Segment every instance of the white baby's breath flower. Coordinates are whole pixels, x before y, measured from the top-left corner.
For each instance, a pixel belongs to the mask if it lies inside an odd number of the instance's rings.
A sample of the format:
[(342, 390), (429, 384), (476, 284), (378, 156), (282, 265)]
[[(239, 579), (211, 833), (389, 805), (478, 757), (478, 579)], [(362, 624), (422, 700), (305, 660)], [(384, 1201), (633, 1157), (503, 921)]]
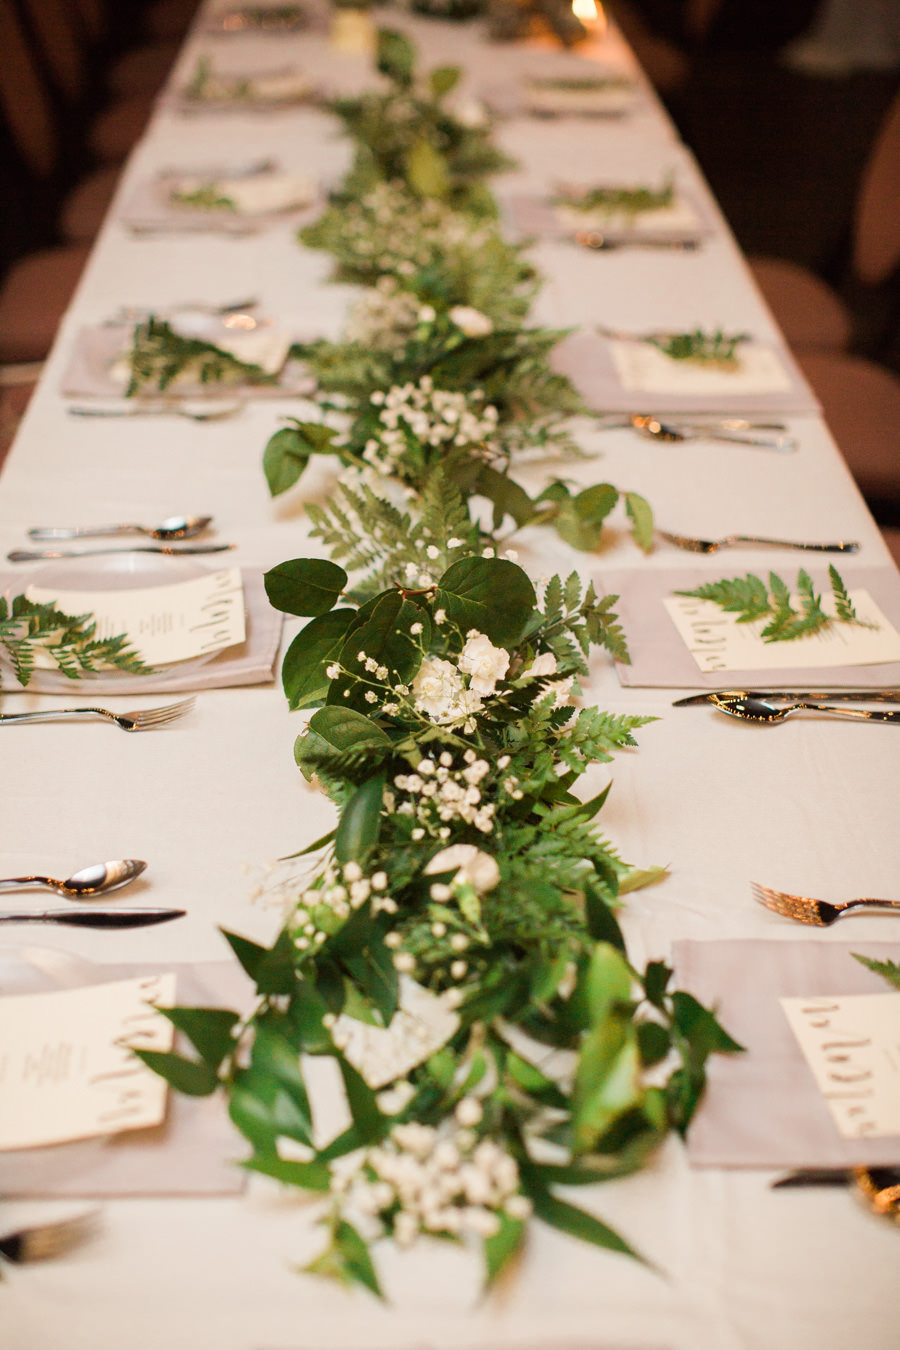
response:
[(461, 1099), (457, 1105), (454, 1112), (457, 1122), (465, 1128), (473, 1127), (479, 1124), (483, 1116), (483, 1112), (480, 1102), (474, 1097), (468, 1096)]

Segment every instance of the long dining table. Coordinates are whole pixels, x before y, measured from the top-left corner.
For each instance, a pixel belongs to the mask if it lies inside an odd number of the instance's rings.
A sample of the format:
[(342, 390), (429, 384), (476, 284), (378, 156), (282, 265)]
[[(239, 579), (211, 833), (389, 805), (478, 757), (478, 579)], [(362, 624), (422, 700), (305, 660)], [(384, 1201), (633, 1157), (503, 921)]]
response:
[[(488, 1350), (895, 1350), (900, 1342), (899, 1233), (841, 1185), (771, 1188), (783, 1167), (695, 1158), (673, 1137), (645, 1169), (577, 1196), (645, 1255), (644, 1264), (585, 1246), (536, 1222), (521, 1262), (496, 1292), (482, 1296), (477, 1258), (466, 1248), (427, 1242), (379, 1254), (386, 1301), (299, 1272), (317, 1249), (314, 1204), (240, 1171), (244, 1142), (217, 1116), (189, 1140), (176, 1181), (155, 1180), (156, 1141), (123, 1143), (138, 1159), (128, 1182), (100, 1188), (101, 1223), (90, 1239), (54, 1260), (4, 1268), (0, 1292), (2, 1350)], [(238, 415), (200, 423), (180, 416), (74, 417), (62, 390), (79, 332), (125, 306), (161, 312), (190, 300), (217, 305), (247, 296), (302, 336), (338, 336), (356, 288), (331, 282), (329, 256), (299, 245), (290, 221), (247, 233), (130, 230), (122, 208), (141, 183), (164, 168), (272, 159), (328, 189), (348, 166), (351, 150), (333, 115), (318, 106), (186, 113), (178, 97), (203, 54), (224, 70), (263, 71), (296, 64), (333, 92), (353, 92), (374, 82), (371, 59), (336, 50), (324, 25), (296, 33), (217, 36), (207, 30), (214, 4), (202, 9), (146, 133), (134, 152), (0, 479), (0, 548), (22, 548), (29, 525), (138, 520), (151, 523), (181, 512), (213, 515), (218, 538), (237, 545), (227, 559), (254, 573), (322, 547), (309, 539), (304, 503), (327, 496), (335, 470), (325, 461), (274, 502), (261, 472), (261, 449), (286, 416), (312, 414), (308, 400), (278, 396), (248, 401)], [(874, 913), (831, 928), (804, 928), (753, 903), (751, 881), (828, 899), (898, 894), (898, 732), (889, 727), (815, 718), (762, 728), (725, 717), (707, 705), (674, 709), (672, 700), (696, 687), (624, 686), (609, 658), (595, 657), (583, 697), (612, 712), (649, 716), (637, 746), (591, 774), (592, 790), (613, 779), (602, 828), (636, 867), (667, 866), (666, 880), (628, 896), (621, 919), (634, 963), (671, 958), (678, 944), (726, 943), (751, 987), (780, 952), (899, 951), (895, 918)], [(277, 676), (259, 684), (201, 690), (193, 713), (160, 733), (130, 736), (90, 723), (2, 727), (2, 875), (67, 875), (82, 863), (115, 856), (147, 859), (134, 902), (187, 910), (183, 920), (133, 933), (6, 927), (5, 947), (40, 948), (124, 972), (174, 970), (179, 979), (242, 984), (221, 928), (269, 942), (279, 930), (287, 892), (281, 860), (328, 831), (334, 808), (298, 774), (291, 746), (308, 713), (289, 713)], [(638, 96), (627, 117), (537, 119), (514, 107), (496, 120), (496, 141), (517, 163), (492, 185), (504, 208), (563, 179), (657, 183), (672, 175), (700, 205), (709, 230), (698, 250), (583, 250), (566, 237), (536, 239), (529, 253), (544, 280), (533, 318), (557, 328), (722, 328), (777, 342), (778, 333), (700, 172), (618, 34), (611, 29), (565, 60), (599, 63), (636, 81)], [(555, 472), (585, 486), (601, 478), (647, 497), (662, 528), (707, 538), (731, 533), (861, 542), (847, 568), (892, 569), (888, 552), (814, 404), (785, 418), (798, 449), (791, 454), (703, 439), (673, 444), (584, 417), (575, 424), (583, 459), (522, 470), (535, 487)], [(661, 579), (703, 565), (710, 577), (794, 564), (796, 556), (749, 548), (699, 560), (662, 542), (645, 558), (615, 523), (597, 554), (581, 554), (530, 529), (515, 546), (531, 575), (575, 568), (601, 588), (630, 570)], [(457, 25), (390, 8), (377, 16), (413, 36), (424, 66), (458, 62), (473, 97), (520, 73), (556, 68), (561, 54), (547, 43), (489, 44), (478, 22)], [(86, 1193), (102, 1143), (86, 1141), (63, 1186), (52, 1166), (32, 1189), (9, 1185), (0, 1209), (37, 1220)], [(4, 712), (59, 707), (58, 694), (5, 692)], [(3, 590), (15, 589), (28, 568), (4, 563)], [(164, 701), (149, 695), (112, 698), (117, 709)], [(764, 1082), (744, 1109), (771, 1110)], [(0, 1160), (0, 1178), (16, 1178), (15, 1154)]]

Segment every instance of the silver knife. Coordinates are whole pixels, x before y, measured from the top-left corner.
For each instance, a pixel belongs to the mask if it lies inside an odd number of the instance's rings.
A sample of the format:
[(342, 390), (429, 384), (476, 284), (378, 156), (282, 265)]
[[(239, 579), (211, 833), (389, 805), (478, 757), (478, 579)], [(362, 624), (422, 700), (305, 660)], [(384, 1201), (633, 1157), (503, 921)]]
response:
[(72, 908), (48, 910), (0, 911), (0, 923), (48, 923), (76, 927), (106, 929), (122, 929), (159, 924), (185, 916), (186, 911), (178, 909), (153, 907), (102, 910), (91, 907), (83, 909)]
[(802, 699), (829, 699), (837, 701), (853, 701), (900, 703), (900, 686), (895, 688), (854, 690), (836, 689), (798, 690), (772, 690), (720, 689), (686, 696), (673, 701), (672, 707), (695, 705), (710, 702), (714, 696), (735, 697), (746, 697), (783, 700)]
[(162, 545), (138, 545), (127, 548), (98, 548), (74, 551), (70, 550), (13, 550), (6, 555), (9, 562), (22, 562), (52, 559), (75, 558), (105, 554), (150, 553), (174, 556), (217, 553), (234, 549), (235, 544), (209, 544), (174, 547)]

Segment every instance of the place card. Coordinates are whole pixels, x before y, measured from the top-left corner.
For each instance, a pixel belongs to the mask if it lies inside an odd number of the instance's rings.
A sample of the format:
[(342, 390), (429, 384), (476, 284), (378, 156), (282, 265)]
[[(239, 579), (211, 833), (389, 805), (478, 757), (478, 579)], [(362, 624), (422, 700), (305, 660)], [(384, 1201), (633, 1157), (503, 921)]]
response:
[[(715, 602), (682, 595), (664, 596), (663, 604), (700, 671), (706, 673), (729, 671), (783, 670), (790, 667), (811, 669), (875, 664), (900, 660), (900, 635), (866, 590), (849, 592), (861, 624), (836, 623), (817, 633), (788, 641), (764, 642), (761, 635), (767, 619), (739, 623), (737, 614), (726, 612)], [(834, 616), (834, 597), (823, 594), (822, 607), (825, 613)]]
[(877, 1138), (900, 1135), (900, 992), (884, 994), (781, 998), (780, 1003), (842, 1137), (852, 1139)]
[(175, 1005), (175, 975), (165, 973), (73, 989), (0, 998), (0, 1152), (140, 1129), (161, 1123), (165, 1112), (166, 1083), (131, 1053), (130, 1047), (167, 1051), (172, 1047), (175, 1027), (157, 1012), (154, 1005)]
[(244, 642), (246, 637), (244, 596), (240, 568), (229, 568), (165, 585), (113, 590), (64, 590), (32, 585), (27, 588), (26, 597), (37, 603), (52, 603), (65, 613), (73, 615), (92, 614), (97, 624), (97, 637), (101, 639), (124, 633), (147, 664), (154, 667), (183, 661), (219, 651)]
[(622, 386), (628, 391), (661, 394), (689, 394), (701, 397), (726, 395), (786, 393), (792, 386), (790, 376), (777, 351), (770, 347), (741, 344), (738, 350), (738, 363), (734, 369), (712, 364), (673, 358), (651, 343), (638, 340), (609, 340), (609, 346), (612, 361)]
[(459, 1018), (442, 997), (431, 993), (408, 977), (401, 976), (399, 1006), (388, 1028), (359, 1021), (344, 1014), (337, 1019), (333, 1031), (336, 1042), (343, 1043), (344, 1055), (371, 1088), (378, 1089), (402, 1077), (444, 1045), (455, 1032), (459, 1024)]

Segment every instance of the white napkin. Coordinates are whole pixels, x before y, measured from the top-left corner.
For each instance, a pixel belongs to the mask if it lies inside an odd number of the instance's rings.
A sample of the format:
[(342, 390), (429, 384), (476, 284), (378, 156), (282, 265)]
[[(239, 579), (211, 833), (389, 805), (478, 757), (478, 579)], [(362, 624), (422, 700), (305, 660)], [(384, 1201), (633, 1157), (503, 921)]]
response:
[(224, 209), (206, 207), (183, 201), (176, 194), (191, 195), (205, 188), (212, 188), (216, 195), (232, 202), (235, 213), (242, 215), (259, 215), (282, 212), (308, 205), (315, 198), (316, 188), (311, 179), (302, 176), (283, 174), (260, 174), (244, 177), (214, 179), (189, 177), (166, 180), (168, 199), (177, 209), (222, 214)]

